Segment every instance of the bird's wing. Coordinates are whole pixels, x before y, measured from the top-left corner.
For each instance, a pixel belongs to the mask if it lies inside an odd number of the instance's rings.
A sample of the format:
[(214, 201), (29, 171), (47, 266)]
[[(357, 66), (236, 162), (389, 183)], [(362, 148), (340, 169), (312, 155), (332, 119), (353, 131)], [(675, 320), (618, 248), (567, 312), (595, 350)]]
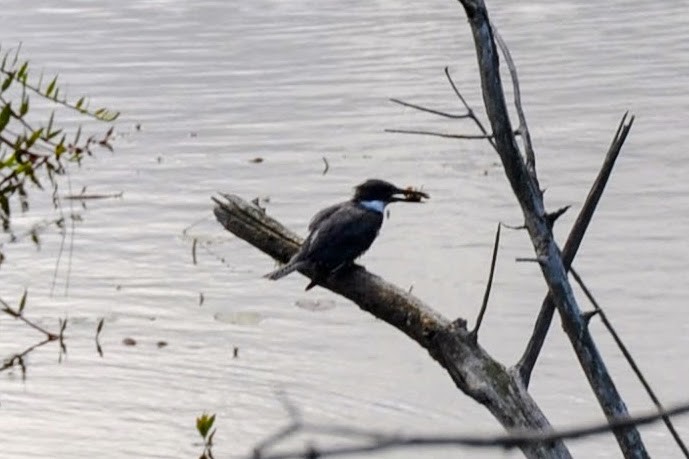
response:
[(308, 226), (308, 230), (311, 232), (315, 230), (322, 222), (334, 213), (342, 204), (343, 203), (337, 204), (328, 207), (321, 210), (313, 216)]
[(376, 237), (382, 224), (383, 218), (382, 214), (364, 209), (356, 205), (346, 204), (325, 209), (313, 228), (303, 247), (304, 255), (313, 261), (317, 261), (329, 265), (338, 265), (344, 262), (352, 261), (365, 252)]

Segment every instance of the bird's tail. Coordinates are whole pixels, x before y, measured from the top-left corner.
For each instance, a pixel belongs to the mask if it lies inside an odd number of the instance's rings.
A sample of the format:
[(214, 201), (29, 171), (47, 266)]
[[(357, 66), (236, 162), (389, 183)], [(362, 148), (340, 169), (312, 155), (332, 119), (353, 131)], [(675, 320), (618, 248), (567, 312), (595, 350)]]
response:
[(299, 260), (301, 261), (290, 261), (285, 265), (263, 276), (264, 277), (271, 280), (277, 280), (305, 266), (307, 262)]

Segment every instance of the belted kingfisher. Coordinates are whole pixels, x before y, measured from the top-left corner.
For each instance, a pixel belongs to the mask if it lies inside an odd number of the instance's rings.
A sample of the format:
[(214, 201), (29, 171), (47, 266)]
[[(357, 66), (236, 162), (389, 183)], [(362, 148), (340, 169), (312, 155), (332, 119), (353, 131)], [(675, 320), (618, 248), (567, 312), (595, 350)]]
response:
[(429, 198), (428, 194), (411, 188), (401, 189), (390, 183), (379, 179), (370, 179), (355, 187), (355, 194), (351, 200), (330, 206), (318, 212), (312, 219), (308, 227), (310, 233), (297, 252), (286, 265), (263, 276), (272, 280), (277, 280), (303, 267), (311, 267), (316, 273), (306, 288), (307, 291), (338, 270), (349, 266), (370, 247), (378, 234), (383, 222), (383, 216), (386, 205), (393, 202), (421, 202), (422, 198)]

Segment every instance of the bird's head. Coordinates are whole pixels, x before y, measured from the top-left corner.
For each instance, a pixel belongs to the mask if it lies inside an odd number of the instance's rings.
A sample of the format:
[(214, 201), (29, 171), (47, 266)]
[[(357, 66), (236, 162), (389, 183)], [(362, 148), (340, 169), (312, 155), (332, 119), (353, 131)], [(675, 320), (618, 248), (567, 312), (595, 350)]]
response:
[(422, 199), (428, 199), (429, 195), (427, 193), (411, 188), (402, 189), (386, 181), (378, 179), (369, 179), (355, 187), (354, 201), (361, 202), (380, 202), (384, 205), (393, 202), (423, 202)]

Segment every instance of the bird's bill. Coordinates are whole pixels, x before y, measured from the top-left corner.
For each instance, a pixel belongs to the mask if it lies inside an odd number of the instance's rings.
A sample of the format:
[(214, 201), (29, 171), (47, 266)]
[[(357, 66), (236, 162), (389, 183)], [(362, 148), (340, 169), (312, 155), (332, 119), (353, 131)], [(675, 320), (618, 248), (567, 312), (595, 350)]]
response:
[(422, 199), (428, 199), (430, 198), (429, 194), (411, 187), (407, 187), (406, 189), (397, 189), (395, 194), (402, 196), (392, 196), (392, 202), (412, 202), (419, 203), (423, 202)]

